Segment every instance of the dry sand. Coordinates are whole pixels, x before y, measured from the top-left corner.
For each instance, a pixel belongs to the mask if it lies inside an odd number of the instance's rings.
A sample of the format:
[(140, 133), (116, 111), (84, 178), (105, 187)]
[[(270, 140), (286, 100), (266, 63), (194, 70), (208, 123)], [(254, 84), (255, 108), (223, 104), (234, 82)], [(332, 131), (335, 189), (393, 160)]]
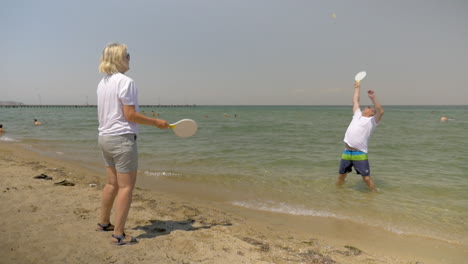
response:
[[(0, 184), (0, 263), (222, 263), (363, 263), (441, 263), (439, 259), (420, 259), (404, 252), (385, 251), (385, 247), (363, 248), (344, 239), (335, 239), (336, 230), (327, 237), (327, 231), (337, 227), (324, 225), (315, 237), (313, 229), (301, 232), (297, 224), (290, 224), (286, 216), (277, 216), (265, 213), (239, 209), (225, 209), (207, 202), (181, 198), (173, 193), (147, 190), (140, 187), (136, 189), (125, 233), (138, 237), (141, 242), (130, 246), (112, 246), (110, 233), (94, 231), (98, 219), (101, 189), (103, 185), (104, 176), (74, 163), (49, 158), (21, 148), (17, 144), (0, 142), (0, 165), (1, 169)], [(53, 180), (34, 179), (33, 177), (42, 173), (51, 176)], [(64, 180), (74, 182), (75, 186), (62, 186), (53, 184)], [(319, 225), (328, 219), (319, 219), (313, 223)], [(385, 240), (386, 233), (381, 233), (381, 239)]]

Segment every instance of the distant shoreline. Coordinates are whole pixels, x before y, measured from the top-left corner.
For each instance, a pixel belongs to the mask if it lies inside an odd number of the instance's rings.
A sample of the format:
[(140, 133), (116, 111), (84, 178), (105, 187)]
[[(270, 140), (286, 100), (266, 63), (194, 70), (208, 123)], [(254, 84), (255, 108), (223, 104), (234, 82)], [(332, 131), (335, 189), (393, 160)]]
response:
[[(95, 108), (98, 106), (96, 105), (27, 105), (21, 104), (23, 105), (0, 105), (0, 108), (87, 108), (85, 107), (91, 108)], [(187, 104), (183, 105), (138, 105), (141, 107), (195, 107), (198, 105), (190, 105)]]
[[(252, 105), (248, 104), (244, 105), (243, 104), (237, 105), (232, 104), (222, 105), (218, 104), (208, 105), (186, 104), (167, 104), (163, 105), (159, 104), (151, 105), (153, 104), (140, 104), (139, 107), (188, 107), (211, 106), (218, 106), (222, 107), (231, 106), (239, 106), (262, 107), (269, 107), (273, 106), (278, 107), (317, 107), (321, 106), (330, 107), (346, 107), (350, 105), (271, 105), (267, 104), (263, 105)], [(20, 103), (14, 104), (0, 104), (0, 108), (45, 108), (49, 107), (56, 108), (87, 108), (85, 107), (95, 108), (98, 106), (94, 104), (62, 104), (24, 104)], [(405, 105), (394, 105), (390, 104), (384, 106), (389, 107), (468, 107), (468, 105)]]

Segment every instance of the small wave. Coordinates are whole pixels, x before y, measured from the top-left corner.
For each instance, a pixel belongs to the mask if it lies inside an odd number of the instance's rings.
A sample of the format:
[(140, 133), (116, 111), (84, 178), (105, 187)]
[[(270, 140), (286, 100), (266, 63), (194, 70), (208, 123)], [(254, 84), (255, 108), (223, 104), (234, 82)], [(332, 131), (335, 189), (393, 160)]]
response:
[(11, 138), (7, 136), (0, 136), (0, 141), (11, 142), (17, 142), (20, 141), (13, 138)]
[(169, 172), (157, 172), (145, 171), (144, 174), (151, 176), (161, 177), (162, 176), (180, 176), (180, 174)]
[(248, 201), (236, 201), (231, 204), (238, 206), (257, 210), (295, 215), (313, 216), (326, 217), (331, 217), (341, 219), (345, 219), (344, 217), (340, 217), (335, 214), (329, 212), (313, 210), (309, 209), (299, 206), (289, 205), (285, 203), (278, 203), (271, 201), (262, 202)]
[[(406, 232), (397, 228), (389, 226), (385, 226), (384, 229), (390, 232), (400, 235), (408, 234), (409, 235), (418, 235), (415, 233)], [(373, 225), (376, 227), (378, 227), (378, 225)]]
[(366, 225), (376, 228), (381, 228), (397, 235), (406, 235), (425, 238), (433, 239), (442, 241), (453, 244), (462, 245), (466, 245), (465, 241), (454, 239), (444, 238), (439, 235), (427, 233), (415, 232), (410, 230), (406, 230), (393, 226), (388, 223), (374, 223), (345, 216), (340, 216), (333, 213), (323, 211), (319, 211), (305, 208), (299, 205), (293, 205), (271, 201), (236, 201), (231, 203), (233, 205), (256, 210), (294, 215), (307, 216), (313, 216), (333, 218), (341, 220), (351, 221), (355, 223)]

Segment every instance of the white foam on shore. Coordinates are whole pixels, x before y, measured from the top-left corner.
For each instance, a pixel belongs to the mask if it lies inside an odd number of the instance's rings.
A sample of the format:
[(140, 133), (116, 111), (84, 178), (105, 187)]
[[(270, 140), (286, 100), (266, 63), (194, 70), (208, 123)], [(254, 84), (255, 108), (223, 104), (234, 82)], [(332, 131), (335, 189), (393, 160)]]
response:
[(160, 172), (144, 171), (144, 174), (147, 175), (157, 177), (161, 177), (176, 176), (180, 176), (181, 174), (174, 173), (170, 172), (164, 172), (166, 171)]
[(20, 141), (13, 138), (3, 135), (4, 136), (0, 136), (0, 141), (11, 142), (16, 142)]
[(350, 221), (357, 223), (365, 224), (371, 226), (376, 227), (380, 227), (386, 230), (396, 234), (411, 234), (395, 227), (389, 226), (382, 226), (377, 224), (373, 224), (368, 222), (363, 222), (348, 216), (338, 215), (337, 214), (325, 211), (320, 211), (306, 208), (300, 205), (292, 205), (281, 202), (267, 201), (236, 201), (231, 204), (238, 206), (250, 209), (259, 210), (269, 212), (288, 214), (292, 215), (324, 217)]
[(450, 239), (442, 238), (440, 236), (428, 234), (422, 234), (418, 232), (405, 231), (396, 227), (388, 225), (384, 223), (379, 224), (360, 221), (351, 217), (344, 216), (335, 214), (330, 212), (314, 210), (306, 208), (300, 205), (292, 205), (280, 202), (268, 201), (236, 201), (231, 203), (233, 205), (250, 209), (263, 211), (270, 212), (288, 214), (302, 216), (311, 216), (322, 217), (335, 218), (335, 219), (351, 221), (357, 223), (368, 225), (372, 227), (381, 228), (392, 233), (399, 235), (408, 235), (439, 240), (442, 241), (454, 244), (460, 245), (464, 244), (462, 242)]
[(313, 216), (326, 217), (330, 217), (340, 219), (348, 219), (345, 217), (341, 217), (333, 213), (322, 211), (313, 210), (302, 207), (304, 206), (293, 205), (289, 205), (285, 203), (279, 203), (271, 201), (236, 201), (231, 204), (245, 208), (271, 212), (289, 214), (294, 215)]

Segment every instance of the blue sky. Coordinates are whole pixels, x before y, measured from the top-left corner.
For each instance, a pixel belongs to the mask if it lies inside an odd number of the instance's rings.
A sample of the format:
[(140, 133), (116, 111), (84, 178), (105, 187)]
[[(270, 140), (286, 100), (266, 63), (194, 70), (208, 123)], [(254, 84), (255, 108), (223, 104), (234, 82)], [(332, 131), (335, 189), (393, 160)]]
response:
[[(57, 1), (10, 0), (3, 3), (0, 12), (0, 48), (6, 55), (0, 66), (0, 101), (12, 100), (30, 104), (96, 104), (96, 86), (102, 76), (97, 69), (101, 51), (107, 43), (117, 41), (128, 45), (131, 56), (131, 70), (126, 74), (135, 80), (139, 91), (140, 104), (257, 105), (351, 105), (354, 74), (365, 69), (369, 74), (362, 83), (362, 89), (373, 89), (383, 105), (468, 104), (468, 0), (395, 0), (391, 1), (377, 0), (211, 0)], [(363, 94), (362, 103), (369, 103), (368, 98)]]

